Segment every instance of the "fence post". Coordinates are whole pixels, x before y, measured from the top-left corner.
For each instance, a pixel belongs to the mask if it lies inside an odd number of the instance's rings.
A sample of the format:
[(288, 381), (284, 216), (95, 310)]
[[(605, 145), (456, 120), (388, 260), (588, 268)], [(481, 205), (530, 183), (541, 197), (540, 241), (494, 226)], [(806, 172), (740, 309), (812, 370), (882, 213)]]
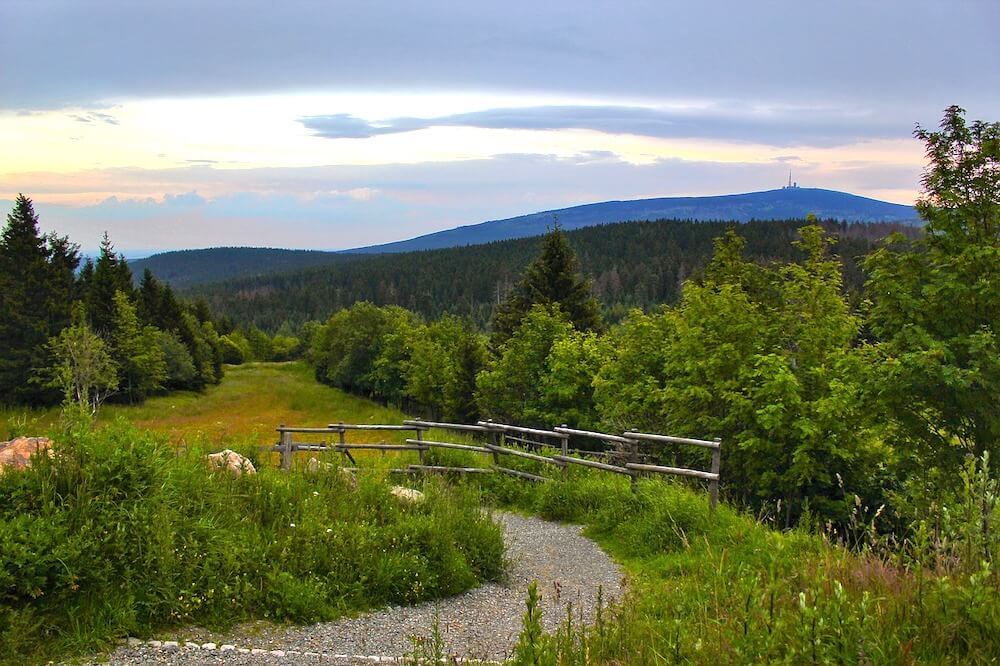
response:
[[(569, 455), (568, 445), (569, 435), (562, 432), (561, 437), (561, 455), (565, 457)], [(563, 475), (564, 479), (568, 479), (570, 473), (568, 464), (563, 464)], [(568, 428), (567, 424), (563, 423), (561, 427), (564, 428)]]
[[(425, 465), (425, 449), (421, 448), (418, 452), (419, 460), (420, 465)], [(418, 426), (416, 430), (416, 439), (422, 442), (423, 438), (423, 429)], [(420, 421), (419, 417), (416, 421)]]
[[(493, 419), (488, 419), (487, 423), (489, 424), (490, 430), (489, 438), (494, 446), (499, 446), (500, 444), (498, 431), (493, 426)], [(492, 454), (494, 465), (499, 466), (500, 462), (499, 458), (499, 454), (495, 449)]]
[[(343, 426), (343, 422), (339, 422), (335, 427), (332, 423), (329, 427), (338, 429), (338, 442), (341, 447), (346, 444), (346, 430)], [(353, 466), (357, 467), (357, 463), (353, 456), (348, 449), (344, 448), (339, 449), (347, 458)]]
[(717, 477), (710, 481), (710, 507), (713, 512), (717, 506), (719, 481), (718, 476), (720, 471), (721, 451), (721, 438), (714, 438), (717, 445), (713, 450), (711, 465), (711, 472)]
[(286, 470), (291, 469), (292, 463), (292, 456), (293, 452), (292, 447), (292, 433), (284, 431), (285, 425), (283, 424), (279, 427), (282, 429), (280, 438), (281, 458), (281, 468)]
[[(639, 441), (637, 438), (630, 441), (628, 455), (629, 462), (635, 463), (639, 463)], [(637, 483), (639, 475), (639, 471), (633, 470), (630, 486), (633, 493), (636, 493), (638, 489)], [(634, 432), (636, 428), (632, 428), (631, 431)], [(627, 438), (627, 433), (624, 434)]]

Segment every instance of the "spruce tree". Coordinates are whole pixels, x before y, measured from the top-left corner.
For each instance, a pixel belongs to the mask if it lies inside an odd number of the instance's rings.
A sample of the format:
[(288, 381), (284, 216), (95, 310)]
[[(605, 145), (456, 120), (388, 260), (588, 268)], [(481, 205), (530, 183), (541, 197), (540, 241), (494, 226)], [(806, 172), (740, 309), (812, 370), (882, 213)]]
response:
[(118, 368), (118, 386), (129, 402), (142, 402), (149, 393), (161, 389), (167, 378), (167, 369), (163, 351), (159, 345), (159, 332), (152, 326), (142, 326), (137, 315), (135, 307), (124, 292), (119, 291), (113, 296), (114, 316), (110, 332), (111, 354)]
[(115, 307), (114, 302), (115, 294), (120, 291), (131, 298), (133, 293), (131, 273), (123, 256), (115, 254), (113, 245), (106, 232), (102, 238), (100, 254), (95, 264), (87, 295), (87, 308), (92, 328), (100, 335), (107, 335), (113, 327)]
[(541, 254), (527, 269), (508, 297), (495, 309), (491, 324), (492, 330), (491, 345), (495, 352), (512, 335), (528, 312), (536, 304), (558, 306), (578, 331), (598, 330), (601, 326), (599, 306), (592, 294), (590, 282), (580, 275), (576, 256), (561, 228), (557, 224), (543, 237)]
[(36, 381), (36, 369), (46, 365), (46, 341), (69, 324), (69, 309), (73, 293), (73, 274), (79, 262), (76, 246), (64, 238), (53, 235), (42, 236), (39, 231), (38, 219), (30, 199), (19, 194), (0, 237), (0, 402), (39, 402), (47, 391), (43, 382)]
[(48, 257), (44, 241), (39, 232), (37, 216), (29, 199), (19, 194), (0, 239), (0, 395), (6, 403), (23, 397), (30, 376), (32, 359), (35, 348), (47, 341), (46, 321), (37, 314), (43, 312), (47, 301), (45, 290)]

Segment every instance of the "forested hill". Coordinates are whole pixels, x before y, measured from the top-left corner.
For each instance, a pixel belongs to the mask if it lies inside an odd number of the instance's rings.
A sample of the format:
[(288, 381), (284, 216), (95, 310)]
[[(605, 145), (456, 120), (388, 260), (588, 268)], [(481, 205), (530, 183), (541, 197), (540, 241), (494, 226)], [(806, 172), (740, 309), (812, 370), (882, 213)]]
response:
[(570, 230), (617, 222), (670, 219), (730, 221), (801, 219), (811, 212), (821, 219), (855, 222), (912, 222), (917, 218), (913, 208), (829, 190), (805, 188), (785, 188), (772, 191), (709, 197), (679, 197), (596, 203), (456, 228), (408, 240), (338, 252), (242, 247), (227, 247), (165, 252), (130, 262), (137, 280), (148, 267), (158, 279), (180, 288), (238, 278), (262, 276), (346, 262), (357, 256), (476, 245), (495, 241), (543, 235), (556, 219), (563, 229)]
[(541, 235), (552, 225), (555, 218), (566, 231), (601, 224), (639, 220), (678, 219), (697, 220), (728, 220), (735, 221), (800, 219), (812, 212), (817, 218), (851, 222), (885, 222), (918, 223), (918, 216), (914, 208), (837, 191), (814, 188), (791, 187), (767, 191), (719, 196), (658, 198), (594, 203), (460, 227), (401, 241), (351, 250), (356, 253), (386, 253), (445, 248)]
[(165, 252), (129, 262), (137, 281), (142, 275), (145, 268), (149, 268), (157, 278), (179, 288), (187, 287), (195, 284), (284, 272), (348, 261), (353, 257), (341, 253), (320, 251), (241, 247), (221, 247), (204, 249)]
[[(206, 297), (214, 313), (231, 318), (237, 324), (255, 325), (273, 332), (286, 322), (295, 328), (307, 320), (323, 320), (335, 311), (364, 299), (379, 305), (398, 304), (430, 318), (446, 313), (471, 316), (482, 326), (488, 321), (493, 306), (538, 252), (541, 239), (536, 237), (458, 248), (394, 254), (358, 256), (355, 260), (303, 271), (230, 280), (189, 290)], [(662, 220), (593, 226), (566, 233), (577, 254), (584, 274), (592, 279), (595, 293), (613, 319), (631, 307), (643, 307), (676, 301), (682, 281), (701, 270), (713, 250), (713, 240), (732, 226), (747, 239), (747, 254), (756, 260), (789, 259), (795, 252), (789, 244), (805, 221), (794, 220), (746, 223)], [(826, 222), (824, 226), (841, 236), (835, 250), (844, 258), (846, 284), (856, 289), (863, 279), (855, 259), (868, 252), (877, 240), (896, 228), (915, 234), (914, 228), (896, 224), (853, 224)]]

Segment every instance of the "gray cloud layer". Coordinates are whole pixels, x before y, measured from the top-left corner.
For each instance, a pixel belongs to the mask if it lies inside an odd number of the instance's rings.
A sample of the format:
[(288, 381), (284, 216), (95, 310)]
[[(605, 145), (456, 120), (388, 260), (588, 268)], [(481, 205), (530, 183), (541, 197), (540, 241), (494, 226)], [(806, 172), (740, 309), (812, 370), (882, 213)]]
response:
[(827, 3), (778, 0), (755, 2), (626, 1), (613, 3), (585, 0), (512, 0), (492, 3), (460, 1), (274, 2), (270, 0), (138, 2), (130, 0), (8, 0), (0, 6), (0, 19), (7, 28), (0, 44), (0, 106), (16, 109), (84, 105), (111, 98), (200, 95), (316, 89), (501, 90), (561, 92), (607, 99), (656, 100), (694, 98), (754, 100), (775, 103), (872, 108), (897, 120), (933, 122), (945, 106), (958, 102), (980, 117), (994, 110), (1000, 101), (1000, 41), (996, 37), (1000, 6), (995, 0), (842, 0)]
[(462, 126), (493, 129), (524, 129), (531, 130), (586, 129), (615, 134), (629, 134), (665, 138), (699, 137), (761, 142), (773, 145), (814, 145), (825, 146), (851, 143), (862, 139), (906, 137), (907, 125), (863, 116), (850, 117), (820, 109), (788, 109), (764, 112), (737, 107), (691, 111), (664, 110), (645, 107), (610, 106), (541, 106), (537, 107), (503, 108), (431, 118), (394, 118), (373, 123), (349, 114), (335, 114), (300, 118), (300, 122), (316, 135), (332, 139), (349, 138), (367, 138), (380, 135), (400, 133), (441, 126)]

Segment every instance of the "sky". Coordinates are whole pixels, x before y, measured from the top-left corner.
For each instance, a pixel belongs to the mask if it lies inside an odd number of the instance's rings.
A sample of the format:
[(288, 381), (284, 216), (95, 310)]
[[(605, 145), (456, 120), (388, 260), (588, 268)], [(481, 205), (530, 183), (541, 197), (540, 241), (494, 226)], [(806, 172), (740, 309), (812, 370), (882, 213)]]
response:
[(131, 257), (162, 250), (218, 246), (255, 246), (340, 249), (407, 238), (456, 226), (589, 202), (664, 196), (711, 195), (774, 189), (792, 177), (802, 186), (835, 189), (909, 205), (917, 198), (925, 154), (912, 129), (936, 126), (949, 104), (967, 108), (969, 119), (1000, 120), (1000, 0), (807, 0), (604, 2), (569, 0), (483, 2), (325, 1), (0, 0), (0, 207), (7, 211), (18, 192), (32, 198), (45, 230), (56, 230), (92, 252), (106, 230), (117, 248)]

